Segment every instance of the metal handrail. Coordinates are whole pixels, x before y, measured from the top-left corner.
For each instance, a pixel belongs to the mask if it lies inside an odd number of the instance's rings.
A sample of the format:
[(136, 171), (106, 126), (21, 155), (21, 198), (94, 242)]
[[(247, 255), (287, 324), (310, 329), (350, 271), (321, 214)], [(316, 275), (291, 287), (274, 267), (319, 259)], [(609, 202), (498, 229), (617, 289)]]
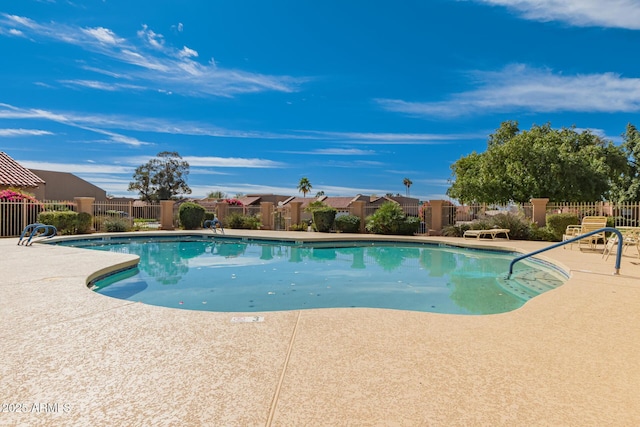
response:
[(614, 276), (619, 274), (623, 244), (623, 240), (622, 233), (617, 229), (610, 227), (605, 227), (578, 236), (574, 238), (554, 244), (550, 246), (524, 255), (517, 257), (511, 261), (507, 278), (508, 279), (510, 278), (513, 272), (513, 265), (517, 262), (521, 260), (546, 251), (552, 249), (571, 243), (582, 240), (586, 237), (603, 232), (614, 232), (618, 237), (618, 249), (616, 255), (615, 271)]

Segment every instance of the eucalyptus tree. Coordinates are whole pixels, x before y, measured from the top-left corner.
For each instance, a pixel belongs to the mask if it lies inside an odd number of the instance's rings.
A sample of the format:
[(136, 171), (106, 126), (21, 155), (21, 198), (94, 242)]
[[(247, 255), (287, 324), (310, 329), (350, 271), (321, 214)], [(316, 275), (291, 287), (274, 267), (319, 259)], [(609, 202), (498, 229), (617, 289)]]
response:
[(183, 194), (191, 194), (191, 190), (186, 182), (186, 178), (189, 173), (189, 164), (176, 152), (171, 152), (165, 151), (160, 153), (148, 162), (136, 168), (133, 177), (134, 181), (129, 183), (128, 191), (138, 191), (141, 199), (147, 201), (168, 200)]

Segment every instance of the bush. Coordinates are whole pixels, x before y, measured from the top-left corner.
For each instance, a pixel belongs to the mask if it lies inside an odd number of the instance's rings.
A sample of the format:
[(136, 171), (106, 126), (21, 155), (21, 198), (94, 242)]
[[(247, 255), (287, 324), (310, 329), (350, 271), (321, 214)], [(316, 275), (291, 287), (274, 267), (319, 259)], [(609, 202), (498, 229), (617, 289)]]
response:
[(465, 231), (471, 229), (470, 224), (466, 223), (461, 224), (445, 226), (442, 231), (442, 236), (453, 237), (463, 237)]
[(39, 214), (38, 218), (38, 222), (56, 227), (58, 234), (65, 235), (75, 234), (76, 232), (78, 221), (78, 213), (71, 211), (46, 211)]
[(336, 230), (341, 232), (350, 233), (358, 233), (360, 230), (360, 226), (361, 222), (360, 217), (352, 215), (343, 215), (336, 218), (334, 222)]
[(533, 238), (537, 240), (546, 240), (542, 238), (549, 235), (542, 231), (538, 231), (537, 226), (533, 223), (529, 222), (523, 215), (510, 213), (501, 213), (493, 216), (487, 216), (477, 219), (470, 223), (465, 223), (457, 225), (451, 225), (443, 228), (443, 235), (450, 237), (463, 237), (465, 231), (472, 229), (477, 230), (489, 229), (494, 228), (509, 229), (509, 238), (516, 240), (525, 240)]
[(101, 230), (109, 232), (124, 232), (129, 230), (130, 226), (130, 223), (126, 218), (108, 216), (103, 218), (101, 225)]
[(303, 231), (307, 230), (308, 225), (304, 223), (299, 223), (301, 224), (293, 224), (289, 227), (289, 231)]
[(313, 221), (314, 226), (317, 232), (329, 232), (333, 225), (337, 211), (335, 208), (329, 207), (323, 207), (317, 208), (312, 211)]
[(568, 225), (576, 225), (580, 224), (580, 220), (578, 218), (575, 214), (564, 213), (562, 214), (555, 214), (547, 215), (546, 220), (546, 228), (548, 233), (552, 238), (553, 241), (561, 241), (562, 237), (565, 232)]
[(421, 222), (420, 218), (416, 217), (406, 217), (404, 222), (402, 222), (399, 226), (397, 234), (402, 235), (414, 235), (418, 231)]
[(185, 202), (180, 205), (178, 213), (180, 223), (183, 229), (190, 230), (201, 228), (202, 226), (205, 214), (205, 209), (198, 204), (191, 202)]
[(226, 217), (223, 222), (225, 228), (242, 229), (259, 229), (261, 225), (260, 220), (254, 216), (250, 216), (234, 213)]
[(90, 232), (92, 227), (92, 215), (86, 212), (82, 212), (77, 214), (76, 221), (76, 233), (81, 234), (86, 234)]
[(366, 228), (369, 232), (377, 234), (412, 234), (417, 231), (420, 224), (420, 218), (412, 217), (407, 218), (402, 208), (399, 204), (392, 202), (386, 202), (373, 214), (366, 218)]

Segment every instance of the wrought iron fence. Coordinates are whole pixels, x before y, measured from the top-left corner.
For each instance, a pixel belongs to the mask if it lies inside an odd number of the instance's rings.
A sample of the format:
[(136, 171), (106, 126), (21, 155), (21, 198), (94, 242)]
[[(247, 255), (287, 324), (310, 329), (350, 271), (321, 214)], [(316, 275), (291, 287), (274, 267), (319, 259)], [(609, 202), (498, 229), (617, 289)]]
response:
[(118, 221), (126, 224), (126, 228), (153, 229), (158, 228), (161, 216), (161, 208), (159, 203), (151, 203), (136, 201), (126, 201), (120, 202), (106, 200), (108, 201), (97, 201), (93, 203), (93, 228), (97, 231), (107, 231), (108, 224)]

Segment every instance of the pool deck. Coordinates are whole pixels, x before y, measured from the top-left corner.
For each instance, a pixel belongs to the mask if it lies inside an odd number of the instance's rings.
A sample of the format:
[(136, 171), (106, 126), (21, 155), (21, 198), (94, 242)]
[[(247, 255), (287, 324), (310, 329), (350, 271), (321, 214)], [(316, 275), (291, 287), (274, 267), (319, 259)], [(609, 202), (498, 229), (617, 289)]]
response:
[[(0, 388), (0, 425), (59, 426), (366, 426), (640, 426), (640, 261), (634, 247), (624, 253), (620, 275), (613, 276), (615, 255), (605, 261), (599, 253), (581, 252), (577, 246), (554, 249), (538, 257), (554, 260), (572, 273), (564, 286), (533, 299), (515, 312), (483, 316), (461, 316), (379, 309), (325, 309), (241, 314), (202, 312), (156, 307), (102, 296), (87, 289), (87, 278), (136, 261), (131, 255), (38, 244), (17, 247), (17, 239), (0, 239)], [(537, 242), (428, 237), (415, 237), (420, 241), (442, 241), (463, 245), (511, 248), (529, 252), (549, 245)], [(345, 238), (349, 235), (228, 230), (226, 235), (307, 238)], [(232, 316), (264, 315), (264, 322), (231, 323)]]

